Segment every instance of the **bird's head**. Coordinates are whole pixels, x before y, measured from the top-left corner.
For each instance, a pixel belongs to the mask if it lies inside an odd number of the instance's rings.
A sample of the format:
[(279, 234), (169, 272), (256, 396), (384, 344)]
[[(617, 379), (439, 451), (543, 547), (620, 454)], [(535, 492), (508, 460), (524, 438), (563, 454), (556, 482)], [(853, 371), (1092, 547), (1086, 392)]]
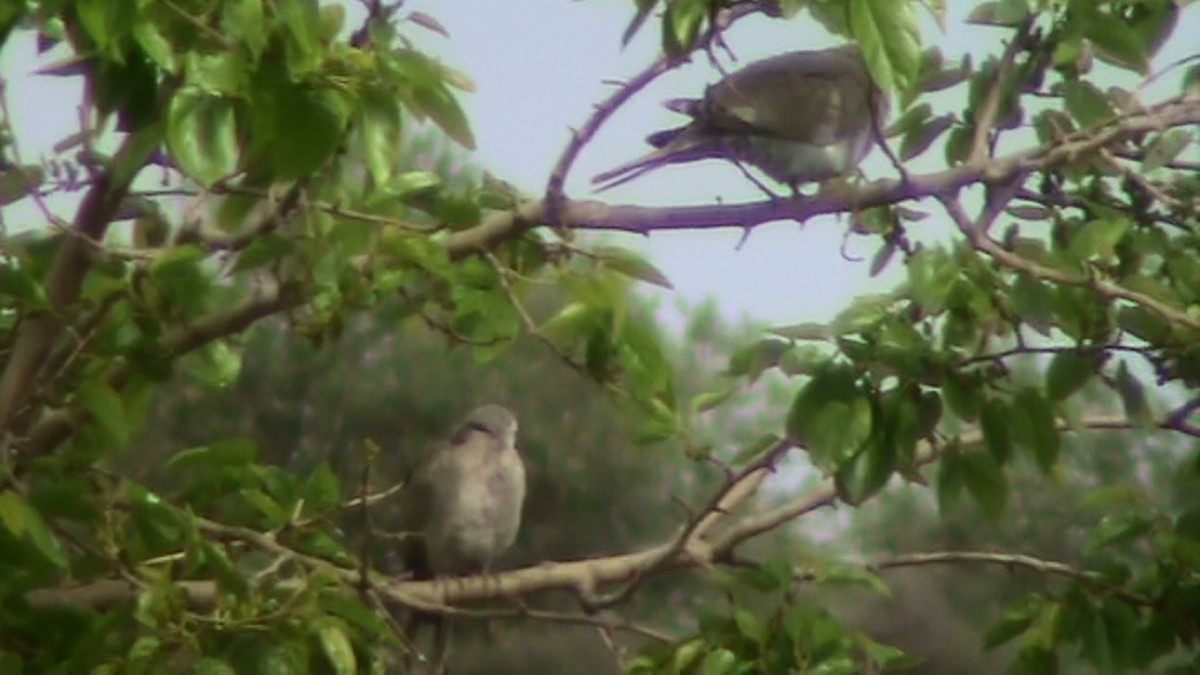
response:
[(466, 417), (460, 426), (459, 435), (473, 431), (477, 431), (489, 434), (502, 441), (505, 448), (515, 446), (518, 424), (515, 414), (503, 406), (492, 404), (488, 404), (475, 409)]

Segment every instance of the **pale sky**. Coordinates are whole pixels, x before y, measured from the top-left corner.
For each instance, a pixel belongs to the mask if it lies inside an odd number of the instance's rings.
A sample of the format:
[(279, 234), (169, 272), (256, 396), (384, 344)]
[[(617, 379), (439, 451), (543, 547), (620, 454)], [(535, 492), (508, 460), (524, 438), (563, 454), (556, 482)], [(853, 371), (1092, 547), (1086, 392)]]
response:
[[(620, 37), (631, 15), (632, 3), (626, 0), (484, 2), (413, 0), (404, 9), (425, 11), (437, 18), (450, 32), (450, 40), (416, 27), (406, 31), (421, 47), (474, 78), (478, 90), (461, 96), (478, 140), (477, 162), (530, 194), (540, 194), (568, 138), (569, 128), (583, 123), (593, 106), (612, 90), (601, 80), (633, 76), (654, 58), (658, 48), (658, 27), (650, 21), (629, 48), (621, 50)], [(869, 260), (877, 245), (874, 239), (852, 238), (846, 251), (862, 261), (850, 262), (840, 256), (846, 222), (829, 217), (812, 219), (803, 229), (793, 222), (759, 226), (740, 250), (735, 249), (742, 231), (731, 229), (655, 234), (647, 240), (633, 235), (612, 235), (621, 244), (643, 250), (676, 286), (676, 295), (693, 304), (714, 295), (724, 316), (734, 319), (744, 316), (774, 324), (828, 320), (860, 294), (888, 291), (904, 274), (897, 263), (875, 280), (868, 276)], [(591, 199), (590, 176), (647, 151), (642, 139), (651, 131), (678, 124), (682, 118), (660, 107), (662, 99), (699, 94), (718, 75), (704, 57), (662, 77), (624, 107), (583, 151), (567, 183), (567, 196)], [(76, 123), (79, 79), (28, 76), (39, 63), (29, 35), (12, 40), (0, 55), (0, 70), (9, 81), (9, 97), (25, 163), (43, 157)], [(726, 162), (710, 161), (660, 170), (599, 196), (609, 202), (654, 205), (693, 204), (758, 200), (762, 194)], [(761, 57), (793, 49), (825, 47), (839, 42), (809, 20), (782, 21), (756, 17), (738, 23), (725, 37), (740, 61), (725, 67), (734, 69)], [(970, 48), (976, 58), (994, 51), (1003, 30), (962, 25), (962, 17), (977, 3), (949, 0), (948, 32), (941, 34), (922, 10), (925, 43), (939, 45), (951, 60)], [(1156, 69), (1197, 49), (1194, 36), (1200, 35), (1200, 14), (1195, 3), (1183, 12), (1173, 38), (1154, 61)], [(10, 233), (40, 219), (31, 209), (4, 208)], [(913, 229), (915, 236), (947, 236), (941, 212), (931, 206), (934, 216)], [(887, 159), (876, 149), (862, 166), (868, 176), (891, 175)], [(354, 25), (361, 16), (361, 5), (349, 3), (347, 21)], [(69, 200), (54, 204), (61, 215), (71, 217), (75, 204)], [(1177, 73), (1161, 82), (1167, 92), (1176, 91)], [(935, 147), (925, 167), (936, 167), (941, 154)], [(961, 100), (946, 99), (945, 110), (962, 109)]]

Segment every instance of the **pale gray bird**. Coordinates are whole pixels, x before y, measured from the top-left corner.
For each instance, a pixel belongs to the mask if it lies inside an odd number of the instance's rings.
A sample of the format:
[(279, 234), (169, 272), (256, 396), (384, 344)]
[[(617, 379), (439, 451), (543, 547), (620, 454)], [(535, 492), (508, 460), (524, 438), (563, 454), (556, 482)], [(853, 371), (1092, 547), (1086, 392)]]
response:
[[(417, 467), (404, 491), (401, 520), (402, 528), (411, 535), (405, 541), (403, 553), (406, 564), (416, 578), (469, 574), (489, 571), (497, 558), (511, 547), (518, 533), (526, 487), (525, 467), (516, 444), (518, 424), (513, 413), (500, 405), (485, 405), (474, 410), (461, 422), (448, 441), (440, 443)], [(444, 623), (432, 617), (413, 617), (435, 623), (437, 627), (432, 668), (436, 673), (443, 669), (449, 635)]]
[(646, 141), (657, 150), (592, 178), (602, 191), (665, 165), (717, 158), (751, 165), (796, 191), (801, 184), (823, 181), (852, 172), (874, 145), (889, 110), (888, 98), (871, 79), (860, 51), (856, 44), (818, 51), (794, 51), (752, 63), (708, 87), (702, 99), (675, 99), (665, 104), (669, 109), (693, 117), (685, 126), (653, 133)]

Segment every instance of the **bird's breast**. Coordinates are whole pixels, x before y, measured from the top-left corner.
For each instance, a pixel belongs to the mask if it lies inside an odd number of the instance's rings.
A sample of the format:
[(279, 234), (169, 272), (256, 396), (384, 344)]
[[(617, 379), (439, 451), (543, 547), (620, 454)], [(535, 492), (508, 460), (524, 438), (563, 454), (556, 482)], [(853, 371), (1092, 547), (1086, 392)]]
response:
[(773, 179), (782, 183), (794, 185), (822, 181), (851, 172), (866, 154), (870, 147), (871, 137), (869, 132), (826, 145), (801, 142), (766, 136), (731, 137), (730, 142), (735, 145), (731, 154), (757, 167)]
[(515, 464), (503, 456), (463, 467), (458, 480), (444, 486), (426, 532), (432, 569), (440, 573), (459, 573), (486, 568), (513, 543), (518, 529), (525, 488), (524, 469), (514, 451)]

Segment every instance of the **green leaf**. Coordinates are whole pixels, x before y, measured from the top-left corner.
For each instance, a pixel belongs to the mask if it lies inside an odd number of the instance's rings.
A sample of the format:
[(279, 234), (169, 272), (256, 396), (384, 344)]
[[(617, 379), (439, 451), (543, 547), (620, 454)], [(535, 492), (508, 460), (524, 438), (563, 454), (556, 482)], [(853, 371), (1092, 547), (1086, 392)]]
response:
[(19, 538), (25, 534), (27, 520), (32, 516), (36, 516), (28, 504), (20, 494), (10, 490), (0, 492), (0, 521), (11, 534)]
[(206, 656), (197, 661), (193, 667), (195, 675), (236, 675), (234, 668), (226, 662), (218, 658)]
[(942, 388), (942, 395), (948, 408), (953, 414), (966, 421), (975, 421), (980, 413), (982, 396), (978, 385), (968, 381), (954, 373), (950, 373), (944, 381)]
[(663, 44), (664, 50), (668, 55), (677, 56), (689, 52), (694, 44), (709, 10), (707, 0), (679, 0), (668, 3), (663, 19)]
[(1092, 377), (1098, 364), (1096, 357), (1071, 351), (1057, 353), (1052, 359), (1048, 367), (1046, 377), (1046, 388), (1049, 398), (1054, 401), (1064, 400), (1084, 387)]
[(946, 162), (952, 166), (965, 162), (970, 152), (973, 139), (973, 125), (958, 125), (953, 128), (944, 147), (944, 155)]
[(190, 313), (202, 310), (209, 298), (209, 291), (212, 285), (212, 278), (201, 266), (206, 252), (199, 246), (192, 244), (170, 247), (155, 257), (149, 268), (149, 277), (165, 300), (178, 309), (185, 309)]
[(748, 444), (736, 453), (730, 462), (738, 467), (739, 466), (756, 459), (778, 444), (782, 440), (777, 434), (769, 433), (761, 436), (753, 442)]
[(326, 462), (322, 462), (310, 475), (304, 489), (304, 497), (307, 513), (314, 514), (320, 514), (335, 508), (339, 505), (340, 497), (340, 486), (338, 478)]
[(256, 642), (254, 653), (256, 663), (244, 672), (252, 672), (258, 675), (303, 675), (310, 672), (307, 644), (295, 640), (273, 643), (261, 639)]
[(358, 672), (356, 656), (348, 636), (341, 622), (330, 618), (325, 618), (318, 621), (314, 629), (326, 659), (337, 675), (354, 675)]
[(907, 161), (922, 154), (939, 138), (956, 123), (957, 119), (953, 114), (944, 114), (935, 118), (904, 135), (900, 149), (900, 159)]
[(956, 440), (954, 443), (943, 452), (938, 464), (938, 471), (936, 479), (936, 491), (939, 513), (945, 516), (953, 512), (958, 502), (964, 485), (964, 479), (960, 459), (961, 455)]
[(255, 237), (247, 247), (241, 252), (233, 266), (233, 271), (238, 272), (255, 269), (279, 259), (292, 252), (295, 248), (292, 240), (277, 233), (272, 232)]
[(892, 598), (892, 591), (885, 581), (878, 575), (859, 565), (830, 563), (818, 566), (815, 581), (822, 585), (851, 586), (865, 587), (883, 597)]
[(48, 299), (41, 285), (27, 270), (15, 267), (5, 259), (0, 265), (0, 293), (30, 304), (32, 308), (39, 308), (48, 306)]
[(909, 290), (913, 298), (925, 309), (930, 312), (938, 312), (945, 306), (951, 290), (960, 280), (962, 269), (944, 250), (939, 248), (930, 248), (920, 252), (910, 258), (907, 266)]
[(1098, 552), (1144, 537), (1153, 531), (1154, 526), (1149, 517), (1144, 514), (1132, 511), (1123, 511), (1104, 516), (1089, 534), (1088, 547), (1088, 552)]
[(44, 558), (60, 569), (66, 569), (67, 565), (66, 555), (61, 545), (39, 513), (17, 492), (9, 490), (0, 493), (0, 522), (15, 538), (24, 538), (31, 542)]
[(1167, 165), (1175, 160), (1194, 140), (1192, 130), (1177, 128), (1156, 135), (1147, 148), (1141, 166), (1141, 172), (1150, 172)]
[(716, 391), (702, 393), (694, 397), (692, 401), (692, 408), (694, 413), (699, 414), (718, 407), (739, 391), (738, 387), (730, 385)]
[(767, 337), (737, 349), (730, 358), (730, 364), (727, 371), (729, 375), (736, 376), (746, 375), (752, 380), (760, 376), (766, 369), (776, 366), (785, 353), (791, 349), (791, 342), (773, 337)]
[(610, 246), (604, 246), (592, 250), (591, 254), (602, 260), (606, 266), (624, 275), (671, 290), (674, 288), (665, 275), (640, 255), (635, 252), (623, 248)]
[(1043, 472), (1048, 472), (1057, 463), (1061, 440), (1050, 403), (1034, 389), (1025, 388), (1014, 399), (1012, 428), (1014, 440), (1032, 452), (1034, 459)]
[(854, 375), (849, 368), (836, 366), (827, 368), (813, 377), (801, 390), (794, 400), (787, 419), (787, 430), (789, 435), (805, 444), (816, 465), (825, 469), (835, 468), (856, 454), (871, 434), (873, 419), (871, 400), (856, 384)]
[(193, 85), (210, 94), (233, 95), (242, 92), (248, 84), (246, 69), (238, 54), (234, 52), (207, 53), (190, 50), (185, 56), (185, 70), (189, 84)]
[(1041, 599), (1036, 596), (1030, 596), (1008, 608), (1001, 620), (987, 630), (984, 635), (984, 648), (990, 650), (1007, 642), (1026, 631), (1030, 627), (1040, 611)]
[(880, 322), (894, 315), (896, 302), (890, 295), (885, 294), (859, 295), (831, 322), (829, 327), (836, 336), (858, 333), (873, 328)]
[(1160, 344), (1170, 338), (1172, 330), (1169, 324), (1157, 314), (1146, 308), (1138, 306), (1135, 307), (1122, 307), (1117, 314), (1118, 325), (1122, 329), (1127, 331), (1141, 339), (1153, 344)]
[(1181, 514), (1176, 518), (1173, 530), (1180, 536), (1194, 541), (1200, 543), (1200, 508), (1194, 508)]
[(1114, 3), (1113, 7), (1106, 12), (1102, 7), (1103, 3), (1091, 2), (1073, 2), (1072, 6), (1074, 22), (1095, 46), (1097, 56), (1106, 62), (1144, 74), (1149, 70), (1150, 60), (1174, 27), (1179, 9), (1177, 3), (1158, 0)]
[[(11, 2), (0, 5), (0, 44), (4, 43), (12, 30), (23, 17), (28, 8), (22, 3)], [(20, 674), (20, 657), (10, 652), (0, 650), (0, 672), (11, 671)]]
[(227, 0), (221, 4), (223, 11), (220, 22), (222, 34), (232, 40), (239, 41), (246, 46), (253, 59), (257, 60), (267, 46), (269, 38), (266, 25), (263, 0)]
[(275, 93), (273, 128), (276, 133), (272, 150), (274, 165), (280, 179), (286, 180), (304, 177), (321, 167), (332, 155), (342, 140), (342, 133), (347, 123), (347, 110), (341, 99), (332, 91), (300, 86), (282, 86)]
[(706, 646), (703, 639), (699, 638), (694, 638), (685, 642), (676, 649), (671, 662), (671, 673), (686, 673), (704, 652)]
[(1012, 455), (1012, 449), (1011, 426), (1013, 422), (1007, 404), (998, 399), (988, 399), (981, 408), (980, 423), (984, 438), (985, 445), (991, 457), (1000, 465), (1006, 464)]
[(900, 448), (888, 438), (879, 433), (868, 440), (864, 449), (839, 465), (834, 476), (838, 499), (856, 507), (884, 487), (896, 468)]
[(1040, 332), (1046, 335), (1054, 323), (1055, 313), (1055, 297), (1052, 287), (1028, 275), (1019, 274), (1013, 284), (1010, 295), (1014, 308), (1019, 317)]
[(745, 609), (739, 608), (734, 611), (734, 621), (740, 633), (749, 639), (755, 644), (761, 646), (765, 644), (769, 637), (769, 629), (765, 622), (757, 615)]
[(1004, 27), (1009, 28), (1018, 26), (1028, 15), (1029, 9), (1025, 0), (1003, 0), (979, 3), (965, 19), (967, 24)]
[(1096, 48), (1096, 54), (1102, 59), (1118, 66), (1136, 71), (1144, 74), (1148, 69), (1149, 63), (1144, 45), (1130, 29), (1125, 19), (1113, 13), (1099, 11), (1098, 3), (1074, 2), (1073, 7), (1076, 11), (1074, 17), (1084, 36), (1090, 40)]
[(456, 98), (443, 84), (419, 88), (413, 91), (414, 102), (418, 109), (426, 115), (452, 139), (468, 150), (475, 150), (476, 142), (467, 119)]
[(889, 126), (884, 132), (885, 137), (890, 138), (898, 135), (911, 133), (922, 128), (932, 117), (932, 106), (928, 103), (921, 103), (911, 107), (898, 119)]
[(921, 60), (918, 24), (910, 2), (897, 2), (893, 0), (849, 0), (849, 19), (850, 31), (861, 48), (870, 73), (882, 89), (899, 91), (906, 103), (914, 96)]
[(1116, 248), (1130, 231), (1133, 225), (1132, 219), (1127, 217), (1109, 217), (1090, 221), (1078, 229), (1071, 238), (1069, 252), (1074, 259), (1081, 261), (1095, 259), (1106, 261), (1114, 259)]
[(1195, 98), (1200, 97), (1200, 64), (1196, 64), (1188, 68), (1181, 79), (1181, 88), (1180, 95), (1186, 98)]
[(405, 172), (391, 179), (386, 185), (387, 193), (402, 200), (425, 194), (442, 186), (442, 178), (434, 172), (421, 170), (414, 170)]
[(318, 4), (310, 0), (275, 0), (277, 16), (283, 20), (285, 26), (287, 67), (296, 75), (304, 75), (315, 70), (320, 66), (322, 59), (321, 35), (323, 27)]
[(988, 454), (973, 452), (966, 453), (960, 458), (962, 478), (967, 491), (972, 495), (986, 517), (993, 523), (999, 523), (1006, 506), (1009, 488), (1004, 474), (994, 459)]
[(132, 31), (135, 40), (145, 53), (157, 65), (165, 71), (172, 74), (178, 73), (180, 66), (179, 60), (175, 52), (175, 48), (168, 37), (163, 33), (159, 22), (143, 17), (134, 24)]
[(376, 185), (387, 185), (390, 180), (397, 153), (401, 147), (402, 137), (402, 126), (401, 109), (398, 101), (395, 97), (372, 91), (364, 96), (360, 113), (360, 132), (369, 172)]
[(1084, 128), (1100, 124), (1112, 119), (1114, 111), (1106, 96), (1094, 85), (1089, 82), (1081, 80), (1068, 80), (1062, 84), (1064, 91), (1064, 102), (1067, 110), (1080, 126)]
[(238, 466), (244, 466), (253, 462), (257, 453), (257, 447), (253, 441), (245, 439), (233, 439), (221, 441), (208, 445), (188, 449), (178, 452), (166, 462), (166, 466), (180, 470), (199, 467)]
[(92, 417), (92, 421), (116, 447), (124, 447), (129, 441), (131, 433), (127, 412), (119, 394), (103, 380), (91, 380), (82, 384), (79, 390), (79, 400)]
[(195, 87), (181, 89), (171, 100), (167, 115), (167, 141), (174, 157), (188, 174), (206, 186), (233, 172), (239, 161), (239, 154), (234, 107), (229, 99), (208, 94)]
[(734, 671), (738, 661), (736, 655), (731, 651), (725, 648), (718, 648), (707, 655), (701, 667), (701, 671), (702, 675), (725, 675)]
[(133, 674), (151, 672), (151, 662), (159, 652), (162, 645), (158, 637), (151, 635), (143, 635), (135, 640), (128, 653), (125, 672)]
[(126, 34), (133, 19), (136, 8), (135, 3), (127, 2), (111, 2), (107, 0), (77, 0), (75, 9), (81, 25), (102, 52), (115, 55), (119, 51), (117, 41)]
[(1126, 363), (1123, 361), (1119, 364), (1116, 379), (1116, 388), (1121, 399), (1125, 414), (1128, 420), (1135, 425), (1142, 428), (1152, 428), (1155, 424), (1155, 417), (1149, 407), (1143, 387), (1140, 381), (1130, 373)]

